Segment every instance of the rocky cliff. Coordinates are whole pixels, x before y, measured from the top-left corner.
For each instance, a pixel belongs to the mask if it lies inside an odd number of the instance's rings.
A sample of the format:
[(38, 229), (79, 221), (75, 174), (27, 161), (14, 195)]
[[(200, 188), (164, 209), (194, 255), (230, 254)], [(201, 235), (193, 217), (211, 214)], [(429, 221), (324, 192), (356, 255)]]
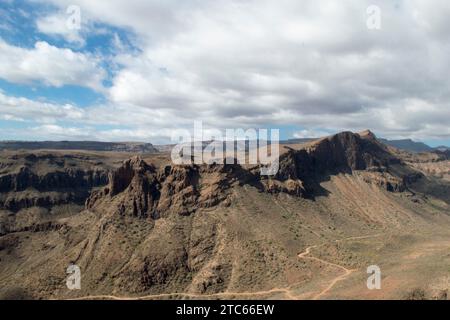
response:
[(319, 183), (331, 175), (343, 173), (350, 174), (356, 171), (364, 172), (366, 182), (374, 183), (390, 191), (406, 191), (407, 183), (414, 179), (420, 178), (420, 174), (404, 165), (401, 160), (394, 155), (382, 144), (378, 141), (373, 133), (369, 131), (359, 133), (343, 132), (314, 142), (299, 150), (290, 149), (280, 157), (280, 168), (274, 179), (269, 179), (271, 185), (281, 185), (277, 181), (285, 182), (286, 190), (290, 193), (313, 196), (319, 187)]
[(35, 207), (49, 207), (53, 205), (75, 203), (79, 204), (84, 202), (89, 195), (92, 189), (104, 185), (108, 183), (108, 170), (104, 167), (96, 165), (94, 161), (90, 161), (87, 157), (65, 156), (59, 156), (51, 154), (41, 154), (39, 155), (26, 153), (3, 158), (0, 162), (0, 209), (4, 209), (12, 211), (17, 211), (24, 208)]
[(208, 165), (200, 166), (194, 165), (178, 166), (164, 166), (158, 169), (137, 157), (135, 157), (124, 162), (122, 166), (109, 175), (109, 185), (101, 190), (94, 191), (86, 202), (87, 209), (100, 210), (109, 207), (119, 214), (145, 218), (149, 217), (155, 219), (167, 215), (171, 212), (175, 212), (180, 215), (188, 215), (194, 212), (199, 208), (211, 207), (223, 202), (227, 202), (230, 187), (235, 184), (251, 183), (255, 178), (252, 174), (238, 165)]

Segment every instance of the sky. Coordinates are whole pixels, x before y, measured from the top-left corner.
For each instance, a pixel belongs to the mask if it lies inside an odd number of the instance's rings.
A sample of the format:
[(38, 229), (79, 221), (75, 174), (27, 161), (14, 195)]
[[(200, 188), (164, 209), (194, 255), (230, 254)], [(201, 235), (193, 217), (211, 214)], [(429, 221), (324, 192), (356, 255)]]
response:
[(282, 139), (324, 136), (341, 131), (361, 131), (369, 128), (379, 136), (392, 139), (411, 138), (435, 146), (450, 143), (450, 2), (446, 0), (346, 0), (218, 0), (212, 1), (182, 0), (0, 0), (0, 140), (66, 140), (143, 141), (158, 144), (171, 142), (171, 137), (177, 130), (193, 128), (194, 122), (201, 120), (206, 129), (279, 128)]

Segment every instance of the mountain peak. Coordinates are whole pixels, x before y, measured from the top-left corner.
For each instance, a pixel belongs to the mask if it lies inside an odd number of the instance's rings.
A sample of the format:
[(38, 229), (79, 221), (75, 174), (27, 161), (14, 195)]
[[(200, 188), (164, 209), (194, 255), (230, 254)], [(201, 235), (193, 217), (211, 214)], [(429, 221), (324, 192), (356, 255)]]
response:
[(367, 129), (366, 130), (359, 132), (358, 135), (363, 138), (373, 139), (377, 139), (375, 134), (371, 131), (372, 130)]

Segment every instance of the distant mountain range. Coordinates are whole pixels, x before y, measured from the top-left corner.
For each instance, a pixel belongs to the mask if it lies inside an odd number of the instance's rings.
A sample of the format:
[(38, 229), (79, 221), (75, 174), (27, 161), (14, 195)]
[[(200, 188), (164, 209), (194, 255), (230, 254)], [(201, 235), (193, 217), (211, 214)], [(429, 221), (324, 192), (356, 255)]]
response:
[(0, 150), (4, 149), (9, 150), (36, 150), (40, 149), (63, 150), (76, 150), (99, 151), (129, 152), (134, 153), (154, 153), (159, 151), (150, 143), (130, 142), (108, 142), (86, 141), (9, 141), (0, 141)]
[(435, 150), (435, 149), (422, 142), (417, 142), (410, 139), (395, 140), (391, 140), (385, 139), (380, 138), (379, 141), (385, 144), (396, 148), (405, 150), (413, 152), (431, 152)]

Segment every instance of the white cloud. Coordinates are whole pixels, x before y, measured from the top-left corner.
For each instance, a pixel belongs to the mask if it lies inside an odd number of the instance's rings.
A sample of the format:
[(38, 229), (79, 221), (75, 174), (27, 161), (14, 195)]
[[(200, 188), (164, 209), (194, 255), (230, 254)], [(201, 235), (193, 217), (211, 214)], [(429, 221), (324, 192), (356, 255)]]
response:
[(46, 16), (39, 18), (36, 22), (37, 28), (40, 32), (51, 35), (55, 36), (59, 36), (63, 38), (67, 41), (82, 46), (85, 44), (85, 40), (81, 35), (78, 29), (74, 28), (69, 28), (67, 25), (68, 15), (61, 13)]
[[(151, 28), (146, 36), (140, 22), (134, 21), (129, 24), (143, 39), (143, 53), (137, 56), (118, 57), (125, 67), (115, 78), (110, 93), (111, 102), (129, 103), (153, 110), (166, 109), (180, 110), (185, 118), (205, 120), (212, 125), (256, 126), (264, 123), (287, 124), (292, 123), (313, 129), (328, 128), (338, 130), (374, 128), (382, 133), (419, 135), (426, 138), (431, 133), (420, 128), (443, 121), (449, 124), (449, 118), (423, 117), (430, 110), (424, 106), (419, 107), (420, 114), (406, 110), (407, 104), (419, 101), (434, 105), (434, 114), (444, 115), (449, 108), (449, 80), (443, 71), (450, 65), (450, 51), (444, 40), (417, 21), (413, 12), (423, 12), (422, 18), (431, 26), (436, 19), (436, 11), (430, 11), (427, 2), (416, 1), (414, 5), (396, 5), (387, 1), (381, 2), (383, 25), (381, 32), (368, 30), (365, 23), (368, 1), (351, 1), (347, 3), (302, 1), (283, 1), (275, 3), (268, 1), (218, 2), (212, 5), (197, 5), (187, 12), (170, 15), (174, 22), (184, 27), (170, 29), (169, 37), (148, 44), (153, 37)], [(449, 7), (444, 1), (439, 6)]]
[[(450, 81), (448, 74), (450, 63), (450, 49), (448, 42), (450, 2), (444, 0), (428, 1), (422, 0), (400, 1), (381, 0), (376, 3), (381, 9), (382, 30), (369, 30), (366, 26), (366, 8), (374, 2), (369, 0), (337, 1), (290, 0), (272, 1), (267, 0), (165, 1), (77, 0), (86, 24), (101, 22), (133, 32), (141, 52), (127, 52), (117, 37), (113, 42), (120, 52), (113, 60), (124, 67), (116, 73), (106, 94), (109, 103), (84, 110), (82, 124), (89, 125), (99, 122), (133, 126), (132, 133), (127, 129), (110, 131), (110, 136), (152, 137), (145, 132), (146, 127), (157, 133), (178, 126), (191, 126), (193, 120), (203, 119), (210, 125), (222, 128), (273, 125), (297, 125), (306, 131), (297, 132), (298, 137), (332, 131), (372, 129), (381, 135), (393, 137), (440, 138), (450, 139)], [(19, 68), (19, 76), (10, 71), (10, 78), (28, 79), (39, 70)], [(99, 80), (85, 80), (99, 75), (98, 71), (86, 67), (82, 83), (95, 83)], [(72, 0), (33, 0), (57, 5), (63, 12)], [(48, 70), (66, 70), (55, 65)], [(65, 82), (56, 77), (52, 84)], [(11, 58), (11, 66), (18, 63)]]
[[(10, 121), (20, 121), (28, 130), (15, 133), (17, 137), (23, 138), (25, 133), (38, 140), (48, 139), (53, 140), (70, 139), (114, 141), (148, 141), (161, 143), (170, 141), (173, 132), (181, 127), (190, 128), (190, 121), (177, 118), (176, 113), (169, 111), (153, 111), (139, 106), (123, 105), (101, 105), (83, 108), (68, 104), (59, 104), (10, 96), (0, 90), (0, 119)], [(15, 136), (10, 131), (8, 136)], [(103, 130), (104, 126), (111, 127)]]
[(93, 131), (86, 128), (82, 128), (62, 126), (57, 125), (53, 124), (45, 124), (47, 125), (42, 125), (30, 128), (28, 131), (34, 135), (38, 135), (41, 141), (42, 140), (90, 140), (92, 132)]
[(321, 130), (309, 129), (303, 129), (305, 130), (301, 130), (294, 133), (293, 136), (295, 138), (303, 139), (304, 138), (318, 138), (328, 136), (334, 132), (329, 132)]
[(91, 55), (72, 51), (71, 49), (64, 49), (53, 46), (43, 41), (36, 42), (34, 48), (29, 49), (13, 46), (0, 39), (0, 77), (10, 82), (30, 84), (36, 81), (41, 82), (48, 86), (60, 87), (64, 85), (78, 85), (88, 87), (99, 91), (103, 90), (102, 80), (106, 77), (105, 71), (99, 66), (99, 59)]
[(117, 142), (132, 141), (151, 142), (155, 144), (164, 144), (168, 142), (173, 132), (172, 130), (153, 131), (141, 129), (121, 129), (99, 130), (92, 126), (76, 127), (64, 126), (53, 124), (44, 124), (46, 125), (31, 126), (28, 130), (34, 137), (38, 137), (38, 140), (84, 140), (107, 141), (113, 141)]
[(61, 105), (45, 102), (30, 100), (30, 99), (14, 97), (6, 95), (0, 91), (0, 113), (4, 119), (26, 121), (30, 121), (46, 123), (53, 123), (57, 121), (65, 120), (78, 121), (83, 119), (85, 111), (82, 109), (69, 104)]

